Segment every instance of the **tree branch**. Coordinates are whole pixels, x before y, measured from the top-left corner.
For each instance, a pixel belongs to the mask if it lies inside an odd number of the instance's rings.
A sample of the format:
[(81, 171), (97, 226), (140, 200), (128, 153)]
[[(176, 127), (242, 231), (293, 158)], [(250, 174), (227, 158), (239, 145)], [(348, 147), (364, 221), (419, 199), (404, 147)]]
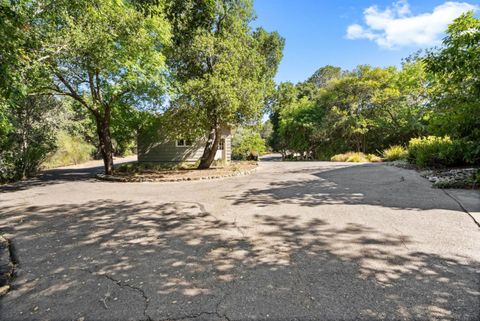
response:
[(65, 94), (71, 97), (79, 102), (83, 105), (97, 117), (100, 117), (100, 113), (95, 109), (90, 106), (74, 89), (71, 85), (60, 73), (56, 72), (55, 71), (55, 76), (61, 81), (68, 90), (70, 92), (65, 92), (59, 89), (53, 90), (58, 93)]

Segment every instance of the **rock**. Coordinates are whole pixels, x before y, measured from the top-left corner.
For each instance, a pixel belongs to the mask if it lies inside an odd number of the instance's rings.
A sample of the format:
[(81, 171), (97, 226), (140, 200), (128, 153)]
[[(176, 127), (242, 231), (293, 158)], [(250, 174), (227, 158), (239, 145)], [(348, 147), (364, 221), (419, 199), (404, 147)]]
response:
[(6, 294), (7, 294), (10, 289), (10, 286), (8, 285), (3, 285), (5, 286), (1, 286), (0, 289), (0, 296), (2, 296)]

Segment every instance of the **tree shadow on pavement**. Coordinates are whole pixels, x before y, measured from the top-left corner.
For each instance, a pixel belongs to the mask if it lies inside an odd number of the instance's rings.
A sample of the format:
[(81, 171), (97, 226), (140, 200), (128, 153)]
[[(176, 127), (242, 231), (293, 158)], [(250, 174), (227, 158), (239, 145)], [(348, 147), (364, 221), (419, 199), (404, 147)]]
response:
[(246, 233), (233, 223), (223, 221), (211, 215), (199, 203), (156, 203), (101, 200), (77, 204), (64, 204), (52, 207), (35, 206), (2, 208), (0, 212), (0, 230), (12, 238), (16, 246), (19, 263), (13, 290), (0, 301), (0, 320), (42, 320), (46, 319), (125, 320), (351, 320), (475, 320), (479, 314), (480, 301), (478, 263), (408, 249), (411, 242), (407, 236), (390, 234), (359, 224), (349, 224), (341, 228), (332, 226), (320, 219), (301, 221), (294, 215), (255, 215), (255, 229)]
[(99, 167), (83, 168), (54, 169), (44, 171), (35, 177), (4, 185), (0, 185), (0, 193), (13, 192), (21, 190), (28, 190), (28, 189), (40, 186), (45, 186), (63, 183), (67, 182), (93, 179), (95, 174), (102, 172), (103, 168), (104, 167), (100, 166)]
[[(8, 184), (0, 185), (0, 193), (13, 192), (23, 190), (28, 190), (35, 187), (59, 184), (67, 182), (91, 180), (91, 181), (95, 181), (94, 176), (99, 173), (103, 173), (104, 169), (103, 165), (93, 166), (89, 166), (76, 168), (72, 166), (64, 168), (57, 168), (41, 171), (37, 176), (27, 179)], [(115, 168), (123, 164), (136, 161), (123, 160), (114, 164)], [(86, 166), (84, 164), (77, 166)]]
[(440, 190), (432, 189), (428, 181), (418, 176), (416, 172), (408, 170), (404, 170), (384, 165), (368, 164), (349, 166), (343, 165), (333, 169), (327, 167), (322, 170), (317, 167), (288, 171), (284, 173), (285, 179), (270, 182), (266, 187), (249, 189), (239, 194), (230, 195), (224, 198), (233, 201), (233, 205), (250, 204), (255, 204), (261, 207), (277, 205), (293, 204), (301, 206), (314, 207), (321, 205), (346, 204), (354, 204), (373, 205), (391, 208), (416, 210), (443, 209), (461, 211), (461, 208)]

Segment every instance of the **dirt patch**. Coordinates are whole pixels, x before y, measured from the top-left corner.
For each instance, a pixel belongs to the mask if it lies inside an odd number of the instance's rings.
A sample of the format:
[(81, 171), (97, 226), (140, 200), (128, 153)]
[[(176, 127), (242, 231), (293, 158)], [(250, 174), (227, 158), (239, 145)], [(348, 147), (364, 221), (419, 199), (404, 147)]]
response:
[(226, 166), (216, 167), (201, 170), (194, 168), (166, 169), (142, 169), (141, 166), (132, 170), (124, 172), (117, 171), (114, 175), (97, 174), (96, 177), (103, 180), (119, 182), (166, 182), (187, 181), (213, 179), (238, 176), (247, 175), (255, 171), (258, 165), (256, 162), (237, 162)]

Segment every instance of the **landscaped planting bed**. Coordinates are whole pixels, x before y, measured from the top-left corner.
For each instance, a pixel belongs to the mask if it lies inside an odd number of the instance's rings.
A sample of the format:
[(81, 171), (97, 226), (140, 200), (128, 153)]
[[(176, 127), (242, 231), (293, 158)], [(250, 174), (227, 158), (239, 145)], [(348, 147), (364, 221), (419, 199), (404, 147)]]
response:
[(173, 167), (168, 167), (161, 165), (136, 163), (126, 164), (115, 171), (114, 175), (97, 174), (97, 178), (104, 180), (119, 182), (166, 182), (187, 181), (213, 179), (246, 175), (251, 173), (257, 169), (257, 162), (233, 162), (229, 164), (217, 166), (213, 166), (209, 169), (204, 169), (200, 170), (195, 168), (190, 165), (181, 165)]

